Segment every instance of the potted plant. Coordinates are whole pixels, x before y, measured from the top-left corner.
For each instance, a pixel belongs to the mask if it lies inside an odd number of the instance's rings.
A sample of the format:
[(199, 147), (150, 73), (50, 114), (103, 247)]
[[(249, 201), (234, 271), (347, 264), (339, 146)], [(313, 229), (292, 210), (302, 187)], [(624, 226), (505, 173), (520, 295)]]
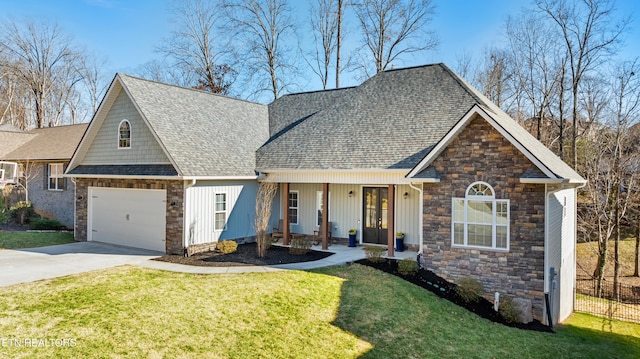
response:
[(404, 251), (404, 242), (405, 234), (402, 232), (397, 232), (396, 235), (396, 250), (397, 252), (401, 252)]
[(349, 235), (349, 247), (356, 247), (356, 238), (357, 230), (355, 229), (350, 229), (348, 233)]

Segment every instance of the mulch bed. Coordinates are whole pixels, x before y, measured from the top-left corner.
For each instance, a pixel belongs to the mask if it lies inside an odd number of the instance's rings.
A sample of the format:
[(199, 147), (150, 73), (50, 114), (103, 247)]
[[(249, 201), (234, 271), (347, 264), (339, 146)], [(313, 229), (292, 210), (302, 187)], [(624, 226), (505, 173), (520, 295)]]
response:
[(224, 254), (216, 252), (205, 252), (194, 254), (188, 257), (173, 255), (167, 255), (154, 260), (197, 266), (221, 267), (232, 266), (273, 265), (295, 263), (319, 260), (328, 257), (334, 253), (311, 250), (306, 254), (302, 255), (290, 255), (288, 247), (272, 246), (267, 250), (265, 258), (257, 258), (257, 243), (239, 244), (236, 252), (228, 254)]
[(484, 298), (480, 298), (478, 302), (472, 303), (468, 303), (461, 299), (455, 290), (455, 285), (438, 276), (434, 273), (428, 270), (420, 268), (415, 275), (406, 276), (398, 272), (398, 262), (395, 260), (386, 259), (382, 262), (375, 263), (365, 259), (354, 262), (359, 264), (369, 266), (401, 278), (432, 292), (438, 296), (466, 309), (488, 320), (508, 326), (523, 329), (544, 332), (554, 332), (549, 327), (536, 320), (530, 323), (525, 324), (521, 323), (512, 323), (507, 321), (497, 312), (494, 309), (493, 303)]

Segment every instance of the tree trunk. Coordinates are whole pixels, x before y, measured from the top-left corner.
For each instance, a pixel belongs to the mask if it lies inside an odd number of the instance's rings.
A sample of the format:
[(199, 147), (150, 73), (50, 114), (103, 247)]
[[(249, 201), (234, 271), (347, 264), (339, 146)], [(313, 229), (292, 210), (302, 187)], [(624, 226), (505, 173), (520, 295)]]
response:
[(336, 89), (340, 87), (340, 71), (341, 49), (342, 15), (343, 0), (338, 0), (337, 17), (337, 26), (336, 59)]
[(616, 184), (615, 189), (616, 191), (615, 196), (616, 201), (615, 204), (615, 234), (614, 257), (614, 282), (613, 280), (614, 288), (614, 297), (617, 301), (619, 298), (619, 273), (620, 269), (619, 254), (619, 245), (621, 232), (620, 227), (620, 213), (619, 209), (620, 205), (619, 200), (620, 192), (620, 188)]
[(634, 274), (635, 278), (640, 276), (639, 272), (640, 260), (640, 218), (638, 218), (637, 221), (636, 233), (635, 252), (634, 270)]

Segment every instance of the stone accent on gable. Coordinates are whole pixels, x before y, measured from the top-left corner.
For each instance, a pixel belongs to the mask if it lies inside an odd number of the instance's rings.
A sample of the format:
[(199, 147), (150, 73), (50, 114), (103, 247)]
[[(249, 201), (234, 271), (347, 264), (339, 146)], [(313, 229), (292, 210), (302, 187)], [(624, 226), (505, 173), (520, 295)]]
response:
[(183, 237), (184, 195), (184, 188), (183, 181), (128, 179), (92, 179), (78, 178), (76, 181), (76, 218), (75, 241), (87, 241), (88, 209), (88, 187), (95, 187), (121, 188), (142, 189), (165, 189), (167, 192), (166, 207), (166, 253), (180, 255), (184, 254)]
[[(523, 154), (482, 118), (476, 116), (431, 165), (440, 175), (440, 183), (424, 184), (423, 230), (424, 242), (422, 259), (424, 267), (447, 279), (457, 283), (461, 278), (468, 277), (482, 281), (486, 298), (493, 300), (494, 291), (505, 295), (532, 300), (534, 319), (543, 320), (544, 296), (544, 242), (545, 190), (544, 185), (519, 183), (519, 177), (534, 165)], [(509, 252), (490, 250), (459, 248), (452, 248), (451, 220), (452, 216), (452, 197), (464, 197), (466, 188), (475, 181), (483, 181), (489, 183), (495, 191), (496, 199), (510, 199), (510, 247)]]

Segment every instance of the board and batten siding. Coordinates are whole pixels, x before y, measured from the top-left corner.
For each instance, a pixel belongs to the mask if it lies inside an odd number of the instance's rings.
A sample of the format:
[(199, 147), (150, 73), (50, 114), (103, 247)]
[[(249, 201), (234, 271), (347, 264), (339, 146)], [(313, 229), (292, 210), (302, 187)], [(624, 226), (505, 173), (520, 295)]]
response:
[[(254, 222), (255, 216), (255, 207), (258, 184), (256, 181), (201, 181), (192, 186), (188, 185), (185, 191), (185, 198), (184, 233), (186, 246), (216, 242), (220, 240), (231, 239), (244, 239), (255, 236)], [(227, 222), (225, 230), (214, 230), (215, 193), (226, 193), (226, 206)]]
[(575, 261), (575, 225), (576, 191), (573, 187), (552, 192), (548, 196), (548, 243), (549, 247), (547, 252), (548, 258), (548, 264), (545, 287), (550, 290), (552, 285), (549, 281), (549, 270), (552, 266), (557, 274), (555, 281), (554, 296), (552, 300), (552, 317), (556, 322), (560, 322), (567, 318), (573, 311), (574, 297), (575, 269), (574, 265)]
[[(329, 184), (329, 219), (332, 223), (332, 236), (339, 238), (347, 238), (349, 229), (357, 229), (357, 240), (361, 241), (363, 208), (363, 184)], [(419, 246), (420, 218), (419, 208), (420, 204), (420, 194), (407, 185), (396, 185), (396, 232), (405, 232), (405, 244)], [(317, 213), (316, 214), (318, 192), (322, 192), (322, 185), (318, 183), (290, 183), (289, 190), (298, 192), (299, 196), (298, 213), (298, 224), (291, 224), (291, 232), (312, 235), (318, 228), (316, 223)], [(278, 202), (280, 209), (280, 218), (283, 218), (283, 212), (287, 207), (287, 203)], [(404, 192), (408, 192), (408, 199), (403, 198)], [(354, 193), (349, 196), (350, 190)]]
[[(169, 160), (132, 102), (124, 90), (121, 89), (104, 121), (82, 161), (82, 165), (154, 164), (170, 164)], [(118, 149), (118, 128), (122, 120), (128, 120), (131, 125), (131, 147), (126, 149)]]

